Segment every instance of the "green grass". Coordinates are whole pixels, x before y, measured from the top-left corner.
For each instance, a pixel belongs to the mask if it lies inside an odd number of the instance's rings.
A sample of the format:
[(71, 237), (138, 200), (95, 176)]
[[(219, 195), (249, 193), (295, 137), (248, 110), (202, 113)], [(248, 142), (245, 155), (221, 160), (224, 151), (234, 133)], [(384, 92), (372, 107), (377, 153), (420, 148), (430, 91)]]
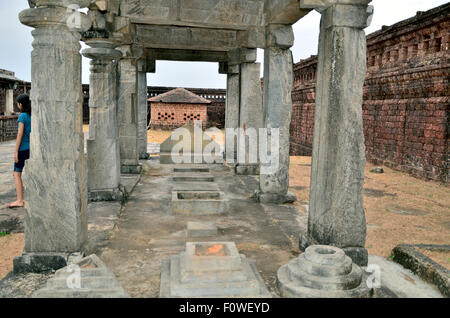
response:
[(9, 233), (1, 231), (0, 232), (0, 237), (1, 237), (9, 235)]

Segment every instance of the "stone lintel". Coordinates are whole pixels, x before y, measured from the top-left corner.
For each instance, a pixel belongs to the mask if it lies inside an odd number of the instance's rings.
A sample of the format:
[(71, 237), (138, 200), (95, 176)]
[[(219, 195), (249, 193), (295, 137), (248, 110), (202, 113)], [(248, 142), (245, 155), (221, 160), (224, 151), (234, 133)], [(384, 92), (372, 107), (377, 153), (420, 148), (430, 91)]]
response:
[(269, 25), (266, 29), (266, 47), (277, 47), (285, 49), (288, 49), (293, 46), (294, 42), (294, 34), (291, 25)]
[(226, 51), (239, 46), (237, 38), (237, 31), (233, 30), (199, 28), (193, 27), (174, 26), (162, 25), (148, 25), (136, 24), (136, 30), (135, 43), (144, 46), (148, 48), (197, 50), (216, 51)]
[(195, 50), (173, 49), (149, 49), (148, 52), (147, 59), (160, 60), (186, 61), (216, 62), (228, 62), (228, 55), (226, 51), (213, 51)]

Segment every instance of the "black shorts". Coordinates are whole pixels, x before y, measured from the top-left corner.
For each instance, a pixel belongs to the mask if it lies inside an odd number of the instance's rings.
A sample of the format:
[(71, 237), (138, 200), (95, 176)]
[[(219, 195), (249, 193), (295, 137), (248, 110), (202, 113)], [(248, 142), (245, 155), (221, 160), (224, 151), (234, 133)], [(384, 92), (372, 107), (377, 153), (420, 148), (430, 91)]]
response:
[(27, 150), (19, 151), (18, 152), (18, 162), (16, 163), (14, 163), (14, 171), (17, 172), (22, 172), (23, 169), (25, 165), (25, 161), (30, 158), (30, 151), (28, 148)]

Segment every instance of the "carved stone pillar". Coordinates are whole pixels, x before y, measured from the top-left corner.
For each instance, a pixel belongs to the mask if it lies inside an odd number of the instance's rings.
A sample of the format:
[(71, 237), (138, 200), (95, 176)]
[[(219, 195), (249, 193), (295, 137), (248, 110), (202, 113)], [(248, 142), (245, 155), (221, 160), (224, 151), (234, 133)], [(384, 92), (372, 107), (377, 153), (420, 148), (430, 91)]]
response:
[(92, 39), (85, 42), (92, 47), (82, 51), (83, 55), (91, 59), (90, 90), (89, 102), (90, 120), (89, 137), (87, 141), (88, 176), (88, 183), (89, 197), (91, 201), (116, 200), (121, 200), (123, 197), (123, 192), (119, 189), (120, 181), (120, 161), (119, 138), (117, 116), (117, 64), (116, 60), (122, 56), (121, 52), (114, 49), (115, 45), (113, 42), (107, 39)]
[(237, 146), (237, 139), (234, 134), (239, 127), (240, 103), (240, 65), (236, 65), (228, 67), (227, 72), (227, 86), (226, 99), (225, 120), (225, 124), (226, 132), (229, 131), (226, 134), (226, 140), (225, 157), (229, 163), (235, 163), (237, 152), (236, 154)]
[(139, 159), (148, 159), (149, 155), (147, 151), (147, 116), (148, 112), (147, 93), (147, 76), (145, 63), (142, 59), (138, 63), (138, 71), (137, 78), (138, 82), (137, 87), (138, 91), (137, 93), (138, 99), (137, 103), (138, 113), (138, 145)]
[(289, 155), (290, 145), (290, 127), (292, 108), (292, 102), (291, 95), (293, 84), (293, 67), (292, 54), (289, 48), (293, 45), (294, 39), (293, 31), (291, 26), (280, 25), (267, 27), (267, 48), (265, 49), (264, 70), (264, 127), (268, 129), (267, 152), (267, 162), (261, 162), (260, 181), (260, 192), (257, 196), (260, 202), (281, 204), (295, 201), (295, 195), (290, 192), (288, 196), (289, 180), (289, 167), (290, 159)]
[(137, 59), (133, 55), (131, 46), (122, 46), (120, 49), (124, 55), (119, 62), (119, 78), (118, 101), (118, 116), (119, 126), (120, 148), (121, 173), (140, 174), (142, 167), (139, 163), (138, 138), (138, 113), (137, 104), (138, 100), (137, 93)]
[[(80, 31), (88, 29), (90, 25), (88, 18), (84, 14), (68, 10), (64, 1), (48, 0), (37, 0), (34, 7), (21, 12), (18, 17), (22, 23), (35, 28), (32, 32), (34, 38), (31, 59), (32, 84), (31, 99), (33, 108), (30, 147), (31, 158), (27, 161), (27, 170), (24, 176), (25, 194), (25, 246), (23, 255), (14, 260), (14, 272), (41, 271), (65, 267), (69, 254), (81, 251), (87, 240), (86, 208), (87, 204), (87, 189), (85, 172), (84, 139), (82, 127), (82, 87), (81, 80)], [(84, 7), (90, 1), (75, 0), (70, 2)]]
[(366, 222), (362, 199), (362, 191), (364, 180), (365, 154), (362, 113), (363, 85), (366, 72), (366, 37), (363, 29), (368, 26), (374, 8), (366, 6), (371, 0), (359, 0), (347, 1), (335, 0), (331, 5), (317, 8), (322, 15), (319, 44), (314, 133), (308, 227), (308, 234), (301, 239), (300, 247), (304, 250), (308, 246), (314, 244), (332, 245), (341, 248), (359, 265), (367, 265), (368, 255), (364, 247), (366, 238)]

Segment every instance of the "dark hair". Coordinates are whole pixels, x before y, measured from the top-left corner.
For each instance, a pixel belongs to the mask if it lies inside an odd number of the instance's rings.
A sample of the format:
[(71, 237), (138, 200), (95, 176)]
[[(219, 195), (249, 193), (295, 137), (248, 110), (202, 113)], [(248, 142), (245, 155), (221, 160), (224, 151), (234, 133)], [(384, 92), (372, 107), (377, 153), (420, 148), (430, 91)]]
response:
[(29, 113), (27, 114), (31, 115), (31, 102), (29, 96), (26, 94), (22, 94), (18, 96), (16, 101), (22, 105), (22, 112)]

